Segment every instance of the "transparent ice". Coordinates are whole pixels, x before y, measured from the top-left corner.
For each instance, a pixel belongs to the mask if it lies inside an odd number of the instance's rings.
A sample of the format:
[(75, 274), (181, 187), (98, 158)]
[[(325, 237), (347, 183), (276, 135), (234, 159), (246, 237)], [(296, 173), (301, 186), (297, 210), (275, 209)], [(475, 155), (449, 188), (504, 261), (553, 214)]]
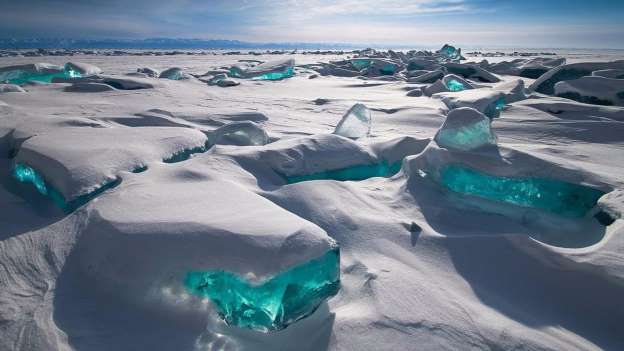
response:
[(357, 103), (352, 106), (342, 118), (336, 127), (334, 133), (335, 134), (350, 138), (358, 138), (370, 136), (372, 119), (370, 110), (364, 105), (360, 103)]

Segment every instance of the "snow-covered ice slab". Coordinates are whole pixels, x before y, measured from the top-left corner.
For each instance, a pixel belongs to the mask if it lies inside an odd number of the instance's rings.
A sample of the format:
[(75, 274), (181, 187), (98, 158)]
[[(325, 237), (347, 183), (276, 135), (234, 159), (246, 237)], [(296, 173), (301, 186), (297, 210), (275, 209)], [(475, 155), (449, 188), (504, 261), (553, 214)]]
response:
[(483, 88), (481, 89), (477, 89), (465, 90), (457, 92), (447, 92), (435, 94), (434, 97), (439, 98), (451, 109), (463, 107), (471, 107), (486, 115), (488, 118), (498, 118), (505, 105), (505, 94), (499, 91), (490, 89)]
[(118, 179), (120, 172), (129, 172), (142, 167), (151, 162), (163, 161), (187, 150), (204, 147), (207, 139), (203, 133), (189, 128), (145, 127), (143, 128), (64, 128), (51, 132), (33, 136), (21, 144), (14, 160), (16, 164), (26, 165), (37, 171), (40, 176), (68, 202), (86, 194), (91, 193), (101, 187)]
[(624, 79), (607, 78), (598, 76), (586, 76), (578, 79), (562, 81), (555, 84), (555, 95), (590, 104), (603, 105), (608, 105), (624, 106)]
[(559, 82), (577, 79), (586, 76), (591, 76), (594, 71), (600, 71), (610, 69), (624, 69), (624, 61), (616, 61), (612, 62), (588, 62), (569, 64), (556, 67), (539, 77), (529, 88), (534, 91), (545, 94), (552, 95), (555, 93), (555, 84)]
[[(208, 297), (215, 312), (231, 325), (263, 331), (279, 330), (310, 314), (325, 300), (337, 293), (339, 286), (339, 255), (336, 243), (319, 227), (289, 212), (235, 183), (214, 178), (210, 165), (194, 161), (192, 166), (188, 165), (172, 168), (162, 164), (127, 179), (114, 192), (108, 193), (91, 206), (91, 217), (80, 243), (80, 261), (85, 274), (93, 279), (98, 288), (152, 309), (164, 308), (162, 304), (173, 303), (180, 296), (195, 296), (197, 302)], [(187, 299), (189, 306), (193, 306), (193, 299)]]

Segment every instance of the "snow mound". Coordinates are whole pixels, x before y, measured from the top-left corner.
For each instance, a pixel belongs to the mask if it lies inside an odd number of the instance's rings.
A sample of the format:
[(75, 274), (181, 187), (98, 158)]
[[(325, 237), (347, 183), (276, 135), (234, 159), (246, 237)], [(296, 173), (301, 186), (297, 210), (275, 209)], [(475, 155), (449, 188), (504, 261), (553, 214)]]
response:
[(436, 134), (434, 139), (439, 146), (449, 149), (460, 151), (468, 151), (490, 145), (496, 145), (496, 136), (491, 132), (490, 119), (478, 111), (472, 108), (464, 107), (451, 110), (447, 116), (444, 123)]
[(184, 72), (182, 68), (176, 67), (172, 67), (161, 72), (159, 76), (159, 78), (161, 78), (173, 80), (183, 80), (188, 79), (191, 77), (185, 72)]
[(18, 85), (14, 84), (0, 84), (0, 93), (20, 92), (27, 92), (23, 88)]

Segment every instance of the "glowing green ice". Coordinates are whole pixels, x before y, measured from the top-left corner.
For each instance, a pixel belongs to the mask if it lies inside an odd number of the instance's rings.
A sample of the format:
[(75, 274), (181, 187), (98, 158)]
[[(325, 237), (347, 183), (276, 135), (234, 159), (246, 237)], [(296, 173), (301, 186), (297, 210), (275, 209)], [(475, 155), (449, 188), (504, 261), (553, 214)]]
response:
[(446, 82), (446, 86), (451, 92), (455, 92), (464, 90), (465, 88), (464, 84), (454, 79), (451, 79)]
[(391, 64), (384, 64), (382, 68), (380, 68), (380, 74), (385, 75), (393, 75), (395, 72), (396, 68), (397, 67)]
[(352, 58), (351, 63), (357, 70), (361, 70), (367, 68), (372, 65), (372, 60), (368, 59), (353, 59)]
[(35, 81), (45, 83), (50, 83), (53, 78), (76, 78), (81, 77), (80, 73), (71, 69), (67, 64), (64, 71), (51, 73), (47, 72), (32, 72), (21, 70), (16, 70), (5, 72), (0, 75), (0, 82), (6, 81), (10, 84), (15, 84), (20, 85), (25, 83), (29, 81)]
[(486, 119), (458, 128), (441, 128), (435, 138), (436, 142), (442, 147), (452, 149), (466, 151), (472, 150), (485, 145), (495, 144), (496, 140), (491, 131), (490, 121)]
[(253, 80), (280, 80), (294, 76), (295, 72), (293, 67), (287, 67), (286, 69), (281, 72), (273, 72), (267, 73), (257, 76), (250, 78)]
[(230, 325), (263, 331), (270, 331), (284, 329), (289, 325), (313, 313), (323, 301), (336, 294), (340, 288), (339, 249), (334, 248), (319, 258), (310, 261), (290, 269), (258, 284), (252, 284), (235, 274), (223, 271), (194, 271), (187, 274), (184, 282), (185, 286), (191, 293), (209, 298), (215, 306), (222, 319)]
[(118, 185), (121, 180), (117, 179), (104, 184), (91, 192), (77, 197), (70, 201), (66, 201), (62, 194), (45, 181), (44, 177), (33, 168), (24, 164), (18, 163), (14, 166), (12, 174), (15, 179), (22, 183), (31, 183), (39, 193), (49, 198), (57, 207), (61, 208), (64, 212), (68, 213), (73, 211), (79, 207), (85, 204), (103, 192)]
[(22, 164), (16, 164), (13, 170), (13, 176), (19, 181), (23, 183), (32, 183), (40, 194), (44, 195), (48, 195), (48, 190), (45, 182), (42, 176), (37, 173), (34, 169), (26, 165)]
[(449, 165), (442, 170), (440, 176), (441, 183), (450, 190), (460, 193), (497, 201), (504, 202), (520, 206), (541, 209), (568, 217), (582, 217), (595, 206), (598, 200), (605, 193), (597, 189), (546, 178), (514, 178), (490, 175), (459, 165)]
[(305, 181), (329, 179), (329, 180), (346, 181), (358, 181), (367, 179), (373, 177), (390, 177), (398, 173), (401, 168), (401, 161), (390, 164), (384, 162), (368, 165), (360, 165), (334, 170), (330, 170), (307, 175), (287, 176), (285, 177), (288, 184), (290, 184)]

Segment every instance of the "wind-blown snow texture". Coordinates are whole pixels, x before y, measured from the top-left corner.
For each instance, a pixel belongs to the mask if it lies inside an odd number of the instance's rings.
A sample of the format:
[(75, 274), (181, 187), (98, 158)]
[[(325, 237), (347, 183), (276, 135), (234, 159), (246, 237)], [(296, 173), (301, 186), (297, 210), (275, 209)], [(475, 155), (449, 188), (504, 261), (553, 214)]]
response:
[(624, 199), (624, 91), (623, 61), (588, 63), (557, 56), (482, 60), (448, 44), (436, 52), (359, 50), (351, 52), (216, 54), (206, 55), (85, 55), (0, 58), (0, 81), (0, 350), (509, 350), (624, 350)]

